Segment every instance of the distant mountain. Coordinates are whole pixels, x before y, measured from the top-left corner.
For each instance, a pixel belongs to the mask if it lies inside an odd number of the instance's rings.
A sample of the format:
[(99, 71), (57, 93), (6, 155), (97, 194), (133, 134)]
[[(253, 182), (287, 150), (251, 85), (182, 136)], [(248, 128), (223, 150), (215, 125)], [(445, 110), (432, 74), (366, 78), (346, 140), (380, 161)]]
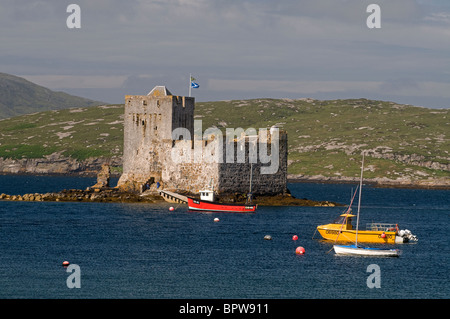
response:
[(99, 105), (105, 103), (70, 95), (66, 93), (53, 91), (47, 88), (40, 86), (20, 77), (4, 73), (0, 73), (0, 119), (26, 114), (45, 111)]

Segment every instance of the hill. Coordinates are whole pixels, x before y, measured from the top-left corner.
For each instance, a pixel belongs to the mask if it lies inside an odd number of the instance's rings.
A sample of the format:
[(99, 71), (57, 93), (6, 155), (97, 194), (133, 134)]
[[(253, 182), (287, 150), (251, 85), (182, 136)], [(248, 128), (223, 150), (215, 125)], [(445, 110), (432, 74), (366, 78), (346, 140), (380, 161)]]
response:
[[(361, 99), (321, 101), (310, 99), (255, 99), (196, 103), (195, 119), (202, 120), (203, 130), (214, 125), (220, 128), (265, 128), (277, 124), (288, 132), (289, 153), (288, 172), (291, 178), (327, 180), (353, 180), (359, 177), (361, 150), (367, 150), (365, 178), (386, 182), (431, 184), (443, 182), (448, 183), (450, 175), (450, 144), (447, 138), (449, 109), (430, 109), (381, 101)], [(0, 120), (0, 171), (22, 171), (37, 172), (51, 169), (53, 163), (70, 159), (74, 172), (89, 169), (87, 161), (98, 165), (107, 160), (119, 167), (123, 148), (123, 105), (108, 105), (43, 112)]]
[(69, 108), (90, 106), (102, 104), (102, 102), (95, 101), (84, 98), (74, 96), (61, 92), (56, 92), (28, 81), (23, 78), (8, 74), (0, 73), (0, 118), (7, 118), (19, 115), (49, 110), (64, 109)]
[(359, 176), (361, 153), (364, 149), (369, 154), (365, 172), (365, 178), (405, 181), (406, 182), (433, 179), (448, 178), (450, 167), (450, 145), (447, 135), (449, 131), (449, 109), (433, 109), (397, 104), (393, 102), (377, 101), (364, 99), (332, 100), (324, 101), (309, 99), (255, 99), (204, 103), (198, 103), (196, 107), (197, 119), (202, 119), (204, 128), (215, 125), (221, 128), (249, 127), (260, 128), (277, 125), (288, 131), (289, 155), (288, 172), (293, 177), (313, 179), (352, 180)]

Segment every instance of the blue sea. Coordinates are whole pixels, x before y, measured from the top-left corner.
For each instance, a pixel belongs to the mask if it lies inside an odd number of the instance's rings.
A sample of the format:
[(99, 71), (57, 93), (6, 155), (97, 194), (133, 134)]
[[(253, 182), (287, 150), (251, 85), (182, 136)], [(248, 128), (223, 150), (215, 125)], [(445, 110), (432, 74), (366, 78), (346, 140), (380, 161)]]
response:
[[(256, 214), (188, 212), (186, 205), (164, 203), (158, 204), (139, 204), (64, 202), (22, 202), (0, 201), (0, 299), (57, 299), (89, 298), (152, 299), (241, 299), (446, 299), (450, 297), (450, 249), (449, 244), (450, 190), (376, 188), (366, 185), (363, 189), (360, 225), (372, 222), (398, 223), (401, 229), (408, 229), (419, 238), (418, 242), (394, 246), (402, 251), (399, 258), (381, 258), (336, 256), (332, 250), (332, 243), (323, 241), (315, 231), (317, 225), (331, 222), (343, 211), (343, 207), (258, 207)], [(72, 188), (83, 189), (96, 183), (94, 178), (47, 176), (24, 176), (0, 175), (0, 193), (15, 194), (52, 192)], [(356, 185), (343, 184), (293, 183), (288, 185), (292, 194), (299, 198), (334, 201), (347, 204)], [(79, 288), (68, 288), (68, 278), (73, 274), (61, 265), (64, 260), (79, 266), (78, 277)], [(379, 267), (379, 288), (369, 288), (368, 281), (373, 265)], [(294, 252), (299, 245), (306, 249), (305, 255), (298, 255)], [(264, 240), (265, 235), (270, 235), (273, 240)], [(299, 239), (295, 242), (292, 235), (297, 235)]]

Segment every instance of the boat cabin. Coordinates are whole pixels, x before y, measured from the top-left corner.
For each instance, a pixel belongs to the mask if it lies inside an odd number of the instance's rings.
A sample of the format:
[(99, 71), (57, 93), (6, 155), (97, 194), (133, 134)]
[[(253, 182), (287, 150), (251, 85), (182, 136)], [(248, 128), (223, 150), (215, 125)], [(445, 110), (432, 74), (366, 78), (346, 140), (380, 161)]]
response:
[(353, 217), (357, 216), (349, 213), (343, 213), (345, 214), (341, 214), (338, 218), (333, 221), (333, 224), (337, 224), (341, 225), (344, 224), (344, 228), (342, 229), (351, 230), (353, 229), (352, 222), (352, 217)]
[(214, 200), (214, 191), (208, 190), (200, 190), (200, 199), (203, 200), (213, 202)]

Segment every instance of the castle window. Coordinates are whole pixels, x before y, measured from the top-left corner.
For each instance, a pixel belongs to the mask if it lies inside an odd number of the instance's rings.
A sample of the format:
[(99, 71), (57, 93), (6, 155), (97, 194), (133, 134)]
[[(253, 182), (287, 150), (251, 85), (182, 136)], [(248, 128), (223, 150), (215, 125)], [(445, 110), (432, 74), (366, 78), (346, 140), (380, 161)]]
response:
[(160, 107), (160, 102), (161, 101), (157, 100), (157, 106)]
[(143, 100), (142, 103), (144, 106), (147, 105), (147, 101), (145, 100)]

